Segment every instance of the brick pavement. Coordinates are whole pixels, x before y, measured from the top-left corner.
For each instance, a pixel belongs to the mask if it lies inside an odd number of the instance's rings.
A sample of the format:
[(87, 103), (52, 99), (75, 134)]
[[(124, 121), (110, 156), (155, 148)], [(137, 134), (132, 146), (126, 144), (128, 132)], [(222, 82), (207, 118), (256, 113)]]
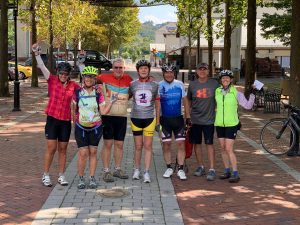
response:
[[(47, 89), (47, 85), (44, 79), (40, 79), (40, 87), (31, 89), (29, 81), (21, 82), (21, 86), (20, 90), (21, 96), (21, 112), (12, 112), (13, 104), (13, 96), (6, 98), (0, 98), (0, 144), (1, 148), (0, 167), (1, 182), (0, 187), (1, 192), (0, 197), (0, 224), (30, 224), (38, 211), (42, 206), (53, 188), (42, 188), (41, 183), (41, 176), (43, 169), (43, 158), (45, 147), (44, 129), (45, 121), (44, 109), (46, 101)], [(54, 162), (50, 172), (53, 176), (58, 174), (57, 158)], [(75, 151), (68, 151), (68, 155), (67, 159), (69, 163), (74, 156)], [(70, 148), (75, 147), (73, 140), (70, 144)]]
[[(43, 126), (45, 117), (42, 112), (32, 107), (27, 111), (21, 106), (26, 115), (18, 124), (13, 125), (8, 129), (0, 128), (0, 139), (1, 149), (11, 149), (4, 152), (0, 159), (0, 173), (5, 185), (1, 184), (0, 202), (1, 206), (0, 224), (29, 224), (42, 206), (45, 201), (44, 210), (51, 206), (46, 213), (39, 212), (37, 219), (43, 218), (49, 224), (141, 224), (145, 221), (145, 224), (173, 224), (180, 221), (182, 216), (184, 224), (300, 224), (299, 217), (300, 174), (299, 157), (292, 158), (284, 157), (272, 157), (262, 152), (259, 143), (259, 132), (266, 119), (279, 115), (256, 112), (241, 111), (243, 128), (236, 142), (235, 147), (237, 154), (241, 176), (241, 181), (237, 184), (230, 184), (226, 181), (217, 180), (212, 182), (207, 182), (204, 177), (198, 178), (191, 175), (196, 167), (194, 155), (188, 162), (190, 173), (186, 182), (181, 182), (176, 177), (172, 178), (173, 187), (169, 180), (161, 179), (164, 168), (164, 164), (157, 138), (154, 156), (154, 160), (151, 170), (156, 179), (149, 185), (145, 185), (140, 182), (126, 181), (118, 181), (113, 184), (100, 183), (99, 189), (120, 188), (125, 188), (130, 191), (131, 196), (121, 199), (106, 199), (89, 190), (79, 192), (76, 188), (77, 179), (76, 174), (76, 157), (71, 161), (76, 151), (69, 151), (68, 159), (70, 163), (68, 168), (69, 178), (73, 181), (69, 187), (65, 188), (56, 186), (50, 195), (52, 188), (41, 187), (40, 180), (43, 152), (39, 150), (44, 146)], [(125, 167), (127, 172), (131, 175), (132, 155), (132, 142), (131, 135), (129, 131), (126, 146)], [(216, 143), (217, 173), (221, 174), (223, 167), (221, 161), (221, 157)], [(3, 128), (2, 99), (0, 99), (0, 122)], [(176, 210), (177, 201), (181, 211), (174, 212), (174, 205)], [(17, 182), (16, 176), (22, 176), (21, 182)], [(75, 149), (74, 140), (71, 144), (70, 149)], [(174, 200), (173, 186), (178, 200)], [(57, 174), (57, 163), (52, 173)], [(40, 100), (41, 107), (44, 103), (42, 96)], [(39, 219), (33, 224), (42, 224)], [(20, 143), (27, 144), (20, 149)], [(155, 191), (155, 196), (151, 197), (151, 193)], [(98, 175), (101, 173), (98, 166)], [(15, 160), (11, 160), (13, 155)]]

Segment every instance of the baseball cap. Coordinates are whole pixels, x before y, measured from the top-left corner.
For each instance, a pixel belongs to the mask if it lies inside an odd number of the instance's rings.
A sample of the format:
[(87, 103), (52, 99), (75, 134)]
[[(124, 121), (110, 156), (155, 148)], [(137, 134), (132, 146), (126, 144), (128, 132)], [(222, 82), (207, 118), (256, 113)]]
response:
[(206, 63), (202, 63), (198, 64), (196, 68), (198, 69), (203, 68), (208, 69), (208, 64)]

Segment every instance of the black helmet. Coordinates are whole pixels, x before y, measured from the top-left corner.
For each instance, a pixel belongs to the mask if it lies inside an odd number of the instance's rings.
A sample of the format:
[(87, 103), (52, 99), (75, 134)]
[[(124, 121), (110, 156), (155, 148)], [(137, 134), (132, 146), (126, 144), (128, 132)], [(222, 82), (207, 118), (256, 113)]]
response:
[(141, 59), (143, 60), (139, 60), (136, 64), (136, 68), (138, 71), (140, 67), (143, 66), (147, 66), (149, 69), (150, 71), (151, 66), (150, 62), (147, 61), (147, 60)]
[(71, 65), (69, 63), (65, 62), (60, 62), (62, 63), (59, 63), (57, 67), (57, 71), (64, 71), (68, 73), (70, 73), (72, 68), (71, 69)]
[(233, 78), (233, 72), (230, 70), (222, 70), (219, 75), (219, 79), (220, 79), (224, 76), (230, 76), (228, 77)]
[(161, 67), (162, 71), (162, 72), (171, 71), (173, 72), (176, 71), (176, 66), (173, 64), (165, 64)]

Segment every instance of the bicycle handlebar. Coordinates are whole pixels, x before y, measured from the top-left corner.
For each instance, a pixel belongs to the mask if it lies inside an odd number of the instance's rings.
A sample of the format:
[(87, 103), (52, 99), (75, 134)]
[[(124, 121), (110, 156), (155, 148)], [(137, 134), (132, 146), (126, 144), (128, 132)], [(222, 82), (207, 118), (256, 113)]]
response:
[(297, 113), (300, 114), (300, 108), (297, 107), (289, 104), (284, 104), (283, 102), (284, 108), (289, 109), (292, 111)]

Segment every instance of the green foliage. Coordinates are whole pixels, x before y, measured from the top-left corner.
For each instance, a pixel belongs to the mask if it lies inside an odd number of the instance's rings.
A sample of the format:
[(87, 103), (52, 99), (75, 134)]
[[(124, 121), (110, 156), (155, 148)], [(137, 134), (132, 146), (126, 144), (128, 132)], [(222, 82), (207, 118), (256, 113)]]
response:
[(292, 0), (278, 0), (277, 2), (273, 2), (265, 4), (265, 6), (270, 7), (274, 7), (278, 10), (284, 10), (284, 14), (277, 14), (279, 13), (272, 14), (264, 13), (262, 18), (259, 23), (263, 32), (262, 35), (264, 38), (269, 39), (279, 40), (285, 44), (283, 45), (290, 45), (291, 36), (292, 18), (292, 14), (291, 12), (292, 8), (291, 3), (292, 5)]

